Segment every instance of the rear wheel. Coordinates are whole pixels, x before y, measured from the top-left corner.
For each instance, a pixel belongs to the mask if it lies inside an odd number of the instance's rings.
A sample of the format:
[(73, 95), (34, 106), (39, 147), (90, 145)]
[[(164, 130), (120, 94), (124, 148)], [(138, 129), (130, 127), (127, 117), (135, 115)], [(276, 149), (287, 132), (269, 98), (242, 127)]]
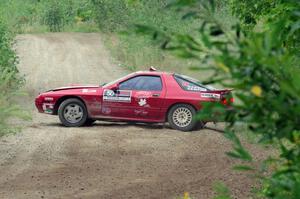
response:
[(196, 111), (191, 105), (185, 104), (176, 104), (169, 110), (168, 115), (168, 121), (171, 127), (178, 130), (185, 131), (190, 131), (196, 128), (197, 122), (195, 119)]
[(207, 122), (197, 121), (197, 124), (195, 128), (196, 130), (203, 129), (205, 127), (206, 123)]
[(69, 127), (78, 127), (84, 125), (87, 120), (87, 116), (88, 116), (86, 108), (82, 101), (78, 100), (80, 99), (72, 98), (71, 98), (64, 101), (63, 101), (59, 107), (58, 112), (59, 118), (63, 125)]

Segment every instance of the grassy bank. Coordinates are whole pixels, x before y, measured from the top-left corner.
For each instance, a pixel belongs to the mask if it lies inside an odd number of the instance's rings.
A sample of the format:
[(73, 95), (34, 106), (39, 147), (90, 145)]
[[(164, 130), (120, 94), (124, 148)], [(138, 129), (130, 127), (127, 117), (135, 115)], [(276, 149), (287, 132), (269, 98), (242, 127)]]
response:
[(120, 65), (132, 71), (141, 70), (145, 70), (154, 65), (157, 69), (162, 70), (188, 74), (201, 79), (205, 76), (202, 72), (196, 74), (188, 68), (197, 65), (197, 61), (187, 61), (162, 50), (153, 40), (152, 36), (139, 35), (134, 33), (134, 24), (140, 24), (156, 28), (167, 33), (178, 32), (183, 34), (187, 32), (195, 32), (194, 27), (200, 22), (196, 19), (192, 19), (182, 20), (180, 15), (173, 9), (166, 9), (167, 5), (165, 1), (156, 0), (152, 1), (133, 1), (133, 3), (123, 3), (126, 1), (118, 0), (113, 2), (106, 0), (94, 0), (93, 2), (95, 10), (95, 19), (104, 35), (104, 41), (106, 45), (110, 50), (115, 62)]

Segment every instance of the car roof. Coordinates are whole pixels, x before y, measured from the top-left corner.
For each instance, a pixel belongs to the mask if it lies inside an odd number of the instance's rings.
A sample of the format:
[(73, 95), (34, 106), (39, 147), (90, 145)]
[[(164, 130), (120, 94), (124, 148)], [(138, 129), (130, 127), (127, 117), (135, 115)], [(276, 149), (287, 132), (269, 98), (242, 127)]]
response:
[(150, 75), (161, 75), (165, 74), (168, 75), (172, 75), (173, 73), (161, 71), (139, 71), (135, 72), (135, 74)]

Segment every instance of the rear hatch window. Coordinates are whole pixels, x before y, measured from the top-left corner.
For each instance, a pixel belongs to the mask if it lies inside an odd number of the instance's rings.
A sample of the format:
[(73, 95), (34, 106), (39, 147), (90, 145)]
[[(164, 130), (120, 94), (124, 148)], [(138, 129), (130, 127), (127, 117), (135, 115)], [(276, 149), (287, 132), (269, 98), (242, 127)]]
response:
[(202, 85), (199, 81), (191, 77), (185, 76), (186, 75), (173, 74), (174, 78), (183, 90), (190, 91), (195, 91), (193, 92), (200, 91), (209, 91), (216, 90), (213, 87), (207, 86)]

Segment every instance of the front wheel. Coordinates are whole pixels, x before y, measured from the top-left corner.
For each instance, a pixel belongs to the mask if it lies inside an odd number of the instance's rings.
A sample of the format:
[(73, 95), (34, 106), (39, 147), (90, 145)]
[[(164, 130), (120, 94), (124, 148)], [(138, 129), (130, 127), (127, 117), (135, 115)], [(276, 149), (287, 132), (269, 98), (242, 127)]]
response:
[(69, 127), (77, 127), (81, 126), (85, 124), (88, 117), (87, 111), (85, 106), (81, 100), (75, 98), (71, 98), (64, 101), (63, 101), (59, 107), (58, 112), (59, 118), (63, 125)]
[(175, 105), (169, 110), (168, 115), (168, 121), (171, 127), (178, 130), (185, 131), (190, 131), (196, 128), (197, 122), (195, 119), (196, 111), (191, 105), (185, 104), (178, 104), (176, 105)]

